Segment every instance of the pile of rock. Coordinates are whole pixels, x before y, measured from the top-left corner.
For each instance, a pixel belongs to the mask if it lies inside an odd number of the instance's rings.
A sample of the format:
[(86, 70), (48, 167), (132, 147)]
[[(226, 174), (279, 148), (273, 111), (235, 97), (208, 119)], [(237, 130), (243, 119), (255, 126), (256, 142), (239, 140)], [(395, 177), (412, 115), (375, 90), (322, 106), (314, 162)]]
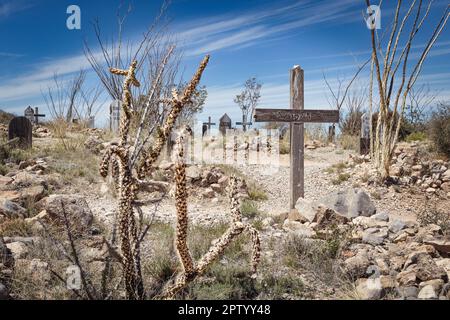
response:
[(110, 145), (104, 141), (101, 136), (95, 133), (89, 135), (89, 137), (85, 140), (84, 145), (85, 148), (95, 154), (100, 154), (102, 150), (103, 150)]
[[(47, 181), (37, 174), (45, 167), (38, 163), (28, 165), (30, 170), (7, 174), (6, 176), (0, 176), (0, 220), (7, 218), (25, 217), (28, 211), (24, 208), (31, 203), (35, 203), (43, 198), (46, 194), (48, 190), (48, 186)], [(36, 169), (37, 171), (33, 172), (32, 168)]]
[(51, 137), (52, 135), (51, 131), (46, 127), (45, 127), (38, 125), (34, 125), (33, 128), (33, 136), (37, 138), (44, 138)]
[[(186, 169), (186, 176), (189, 189), (191, 194), (200, 198), (207, 199), (214, 199), (226, 193), (226, 188), (228, 184), (229, 178), (220, 167), (204, 167), (196, 165), (189, 165)], [(158, 166), (159, 170), (163, 171), (165, 178), (169, 181), (173, 181), (174, 173), (174, 163), (165, 161), (163, 161)], [(248, 192), (246, 183), (244, 182), (241, 187), (239, 196), (242, 198), (248, 197)]]
[(358, 295), (364, 299), (380, 299), (385, 297), (409, 299), (450, 299), (450, 239), (446, 238), (440, 227), (436, 225), (421, 226), (413, 221), (405, 221), (394, 218), (389, 214), (384, 212), (376, 213), (376, 209), (369, 196), (360, 190), (351, 189), (346, 191), (336, 192), (316, 202), (300, 199), (282, 227), (287, 231), (314, 241), (323, 241), (323, 235), (330, 232), (331, 226), (347, 233), (349, 243), (341, 254), (340, 261), (342, 269), (354, 280)]
[(398, 179), (399, 183), (406, 185), (415, 185), (420, 187), (428, 193), (435, 193), (438, 189), (442, 189), (446, 193), (450, 193), (450, 162), (446, 162), (442, 160), (437, 160), (423, 161), (419, 154), (419, 149), (415, 144), (405, 147), (399, 147), (395, 152), (395, 156), (393, 157), (391, 169), (391, 175)]
[(313, 140), (311, 141), (307, 141), (305, 144), (305, 148), (309, 150), (314, 150), (321, 147), (325, 147), (326, 145), (326, 144), (318, 140)]

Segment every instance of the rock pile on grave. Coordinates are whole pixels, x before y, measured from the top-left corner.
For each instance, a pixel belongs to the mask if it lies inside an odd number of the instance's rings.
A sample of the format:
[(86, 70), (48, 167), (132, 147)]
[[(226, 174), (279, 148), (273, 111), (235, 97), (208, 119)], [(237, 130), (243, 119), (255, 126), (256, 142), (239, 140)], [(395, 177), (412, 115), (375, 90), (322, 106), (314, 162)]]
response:
[(296, 205), (296, 212), (292, 212), (283, 224), (283, 228), (288, 232), (311, 241), (321, 242), (336, 230), (342, 234), (346, 234), (348, 243), (339, 254), (340, 268), (354, 281), (358, 297), (365, 299), (379, 299), (393, 297), (408, 299), (450, 299), (450, 239), (449, 230), (443, 230), (440, 226), (432, 224), (421, 225), (414, 221), (397, 218), (386, 212), (377, 212), (371, 200), (363, 191), (351, 189), (329, 195), (318, 201), (311, 201), (299, 199)]
[(33, 128), (33, 137), (40, 138), (47, 138), (52, 136), (52, 134), (50, 130), (46, 127), (38, 125), (34, 125)]
[[(186, 169), (186, 174), (189, 192), (191, 196), (203, 199), (213, 199), (226, 194), (226, 188), (228, 184), (229, 178), (222, 168), (213, 166), (209, 167), (197, 166), (199, 165), (189, 165)], [(157, 176), (158, 180), (173, 181), (174, 171), (174, 165), (172, 162), (162, 161), (158, 167)], [(239, 197), (242, 198), (248, 198), (248, 192), (246, 183), (244, 182), (241, 187)]]

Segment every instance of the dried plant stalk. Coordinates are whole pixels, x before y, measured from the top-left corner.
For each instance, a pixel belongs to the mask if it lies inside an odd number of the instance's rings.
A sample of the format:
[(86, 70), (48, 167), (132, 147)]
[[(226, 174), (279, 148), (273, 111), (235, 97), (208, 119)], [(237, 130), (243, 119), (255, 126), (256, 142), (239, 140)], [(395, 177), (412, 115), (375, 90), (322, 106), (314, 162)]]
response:
[(228, 230), (224, 233), (198, 262), (195, 267), (187, 243), (188, 220), (186, 182), (186, 165), (184, 159), (184, 139), (182, 133), (177, 140), (177, 157), (175, 173), (176, 189), (176, 196), (177, 220), (176, 246), (183, 270), (177, 277), (174, 284), (166, 289), (162, 297), (164, 299), (173, 299), (176, 294), (199, 276), (203, 275), (207, 269), (216, 259), (222, 255), (225, 250), (237, 236), (241, 235), (244, 231), (248, 231), (251, 235), (253, 244), (252, 263), (252, 271), (255, 272), (260, 260), (260, 243), (259, 232), (251, 226), (242, 222), (242, 217), (239, 206), (238, 191), (239, 180), (235, 176), (231, 177), (229, 185), (230, 212), (232, 219), (232, 223)]
[(133, 166), (130, 166), (131, 150), (128, 140), (130, 129), (131, 117), (133, 116), (131, 86), (141, 86), (135, 75), (138, 63), (135, 59), (127, 70), (111, 68), (110, 72), (117, 75), (126, 76), (123, 85), (122, 107), (125, 115), (121, 118), (119, 135), (121, 140), (118, 145), (111, 145), (104, 155), (100, 167), (100, 173), (103, 177), (107, 176), (110, 163), (112, 163), (113, 173), (119, 193), (119, 210), (118, 221), (121, 255), (121, 261), (126, 292), (128, 299), (145, 299), (141, 269), (140, 252), (140, 245), (145, 232), (139, 235), (133, 209), (140, 186), (149, 182), (140, 180), (149, 169), (159, 156), (165, 141), (172, 131), (175, 122), (182, 109), (191, 99), (193, 93), (209, 60), (209, 55), (203, 61), (180, 99), (175, 91), (171, 102), (172, 108), (163, 129), (158, 131), (156, 142), (149, 154), (149, 158), (145, 159), (142, 166), (137, 171), (138, 177), (133, 176)]

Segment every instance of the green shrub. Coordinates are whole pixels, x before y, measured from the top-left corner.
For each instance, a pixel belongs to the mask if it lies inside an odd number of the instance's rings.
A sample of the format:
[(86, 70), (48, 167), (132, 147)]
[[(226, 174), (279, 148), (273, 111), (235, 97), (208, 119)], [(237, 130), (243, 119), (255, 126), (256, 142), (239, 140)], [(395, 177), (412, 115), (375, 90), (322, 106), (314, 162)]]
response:
[(408, 142), (421, 141), (425, 141), (427, 138), (427, 136), (425, 132), (414, 132), (406, 136), (405, 141)]
[(241, 204), (240, 208), (242, 216), (249, 218), (253, 218), (257, 216), (259, 212), (257, 205), (252, 201), (248, 200), (244, 200)]
[(351, 150), (358, 151), (359, 149), (359, 136), (355, 136), (342, 134), (339, 139), (339, 143), (341, 147), (345, 150)]
[(257, 201), (263, 201), (268, 199), (268, 197), (265, 191), (259, 187), (256, 183), (250, 183), (248, 187), (248, 192), (250, 200)]
[(437, 151), (450, 157), (450, 102), (446, 103), (441, 103), (438, 108), (433, 114), (430, 123), (430, 139), (433, 143)]

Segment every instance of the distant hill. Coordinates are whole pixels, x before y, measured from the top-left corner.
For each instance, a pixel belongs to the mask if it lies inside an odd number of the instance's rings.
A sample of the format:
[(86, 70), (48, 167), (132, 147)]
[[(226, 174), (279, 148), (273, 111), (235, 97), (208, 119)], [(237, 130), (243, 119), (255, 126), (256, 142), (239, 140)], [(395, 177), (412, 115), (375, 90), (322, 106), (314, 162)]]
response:
[(10, 120), (15, 117), (13, 114), (6, 112), (0, 109), (0, 123), (3, 124), (9, 124)]

